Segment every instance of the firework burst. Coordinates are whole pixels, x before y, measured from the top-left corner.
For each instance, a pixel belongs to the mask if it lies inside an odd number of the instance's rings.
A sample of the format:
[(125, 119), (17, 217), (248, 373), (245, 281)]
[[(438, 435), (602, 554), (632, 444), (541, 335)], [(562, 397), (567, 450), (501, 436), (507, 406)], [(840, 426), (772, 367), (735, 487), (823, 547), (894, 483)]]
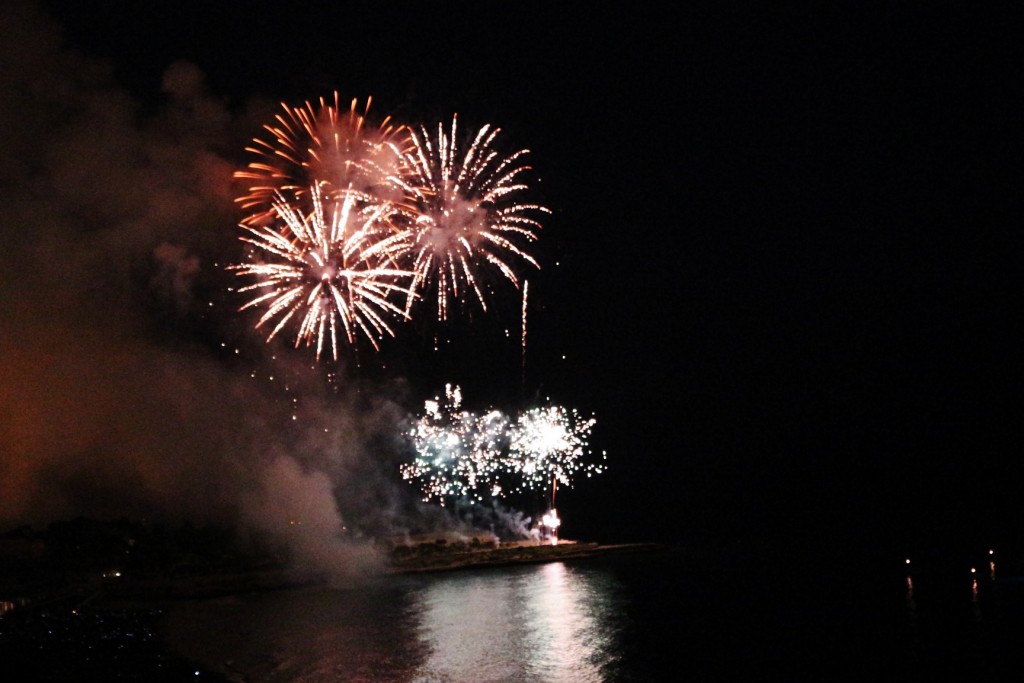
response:
[(484, 310), (488, 307), (478, 271), (486, 267), (494, 268), (517, 288), (520, 281), (514, 267), (522, 263), (540, 267), (525, 247), (535, 240), (541, 225), (535, 216), (550, 211), (540, 205), (520, 202), (518, 198), (528, 187), (521, 178), (531, 169), (522, 162), (529, 150), (521, 150), (507, 157), (500, 155), (492, 146), (501, 129), (484, 125), (464, 152), (459, 150), (456, 115), (447, 134), (440, 123), (433, 140), (425, 127), (411, 134), (411, 149), (405, 154), (407, 186), (411, 189), (414, 220), (412, 230), (414, 290), (434, 294), (423, 298), (436, 298), (438, 318), (446, 319), (452, 301), (459, 300), (471, 289)]
[(246, 168), (235, 173), (236, 178), (249, 183), (244, 195), (235, 200), (247, 213), (243, 224), (254, 225), (274, 220), (273, 207), (281, 193), (300, 196), (313, 186), (323, 186), (325, 195), (352, 193), (362, 200), (377, 203), (385, 202), (394, 210), (398, 210), (407, 191), (401, 173), (402, 159), (409, 150), (407, 128), (392, 123), (389, 116), (375, 127), (368, 122), (369, 98), (363, 113), (358, 113), (358, 101), (353, 99), (348, 110), (342, 110), (336, 91), (332, 103), (321, 97), (317, 107), (308, 101), (301, 107), (282, 106), (284, 112), (276, 116), (274, 122), (263, 127), (267, 138), (256, 138), (246, 150), (257, 157)]
[(239, 274), (257, 279), (240, 291), (258, 293), (241, 308), (267, 307), (256, 327), (271, 326), (268, 342), (291, 323), (297, 324), (296, 345), (315, 346), (318, 360), (329, 346), (332, 357), (338, 358), (338, 339), (368, 338), (376, 349), (383, 335), (395, 335), (389, 321), (397, 316), (407, 320), (419, 299), (435, 299), (439, 319), (445, 320), (454, 303), (475, 297), (486, 312), (492, 270), (523, 291), (523, 345), (525, 349), (526, 287), (515, 270), (523, 265), (540, 267), (527, 250), (541, 227), (536, 215), (550, 212), (546, 208), (519, 200), (528, 188), (523, 178), (530, 169), (523, 161), (527, 149), (504, 157), (493, 148), (500, 129), (484, 125), (464, 150), (458, 145), (456, 116), (447, 132), (440, 124), (433, 139), (425, 129), (393, 124), (389, 116), (376, 126), (368, 121), (369, 102), (361, 113), (356, 99), (344, 110), (335, 92), (333, 99), (284, 108), (246, 150), (257, 158), (234, 175), (247, 185), (236, 201), (245, 211), (242, 240), (250, 245), (247, 264), (228, 266)]
[(273, 324), (267, 341), (274, 338), (293, 317), (299, 321), (294, 345), (315, 346), (318, 360), (329, 342), (333, 358), (337, 360), (339, 332), (352, 345), (361, 334), (379, 349), (378, 340), (385, 334), (394, 335), (388, 318), (405, 316), (405, 312), (390, 299), (407, 297), (408, 288), (402, 284), (411, 278), (412, 273), (396, 265), (396, 256), (404, 251), (403, 234), (390, 231), (384, 204), (364, 205), (351, 192), (325, 199), (321, 184), (314, 184), (301, 197), (289, 200), (279, 193), (271, 209), (276, 220), (269, 225), (241, 224), (246, 234), (242, 239), (252, 246), (252, 261), (232, 267), (238, 276), (253, 277), (257, 280), (238, 291), (257, 293), (241, 310), (257, 306), (267, 307), (255, 327)]
[[(571, 486), (576, 475), (583, 474), (589, 476), (604, 472), (604, 465), (587, 462), (589, 450), (588, 439), (596, 422), (595, 418), (585, 418), (576, 411), (553, 405), (545, 407), (531, 409), (522, 414), (511, 429), (509, 455), (511, 467), (519, 473), (522, 488), (528, 490), (544, 489), (554, 481), (565, 486)], [(607, 456), (602, 454), (602, 462)]]
[(414, 461), (401, 467), (403, 479), (418, 481), (424, 494), (424, 501), (435, 500), (444, 505), (448, 498), (465, 499), (475, 503), (500, 494), (500, 488), (496, 483), (508, 427), (507, 418), (498, 411), (491, 410), (482, 416), (461, 409), (462, 396), (460, 388), (447, 385), (444, 399), (436, 398), (425, 403), (425, 415), (419, 419), (408, 434), (417, 453)]
[(425, 501), (435, 500), (444, 505), (448, 499), (467, 499), (472, 502), (499, 498), (507, 494), (543, 490), (554, 481), (570, 487), (575, 476), (582, 473), (590, 476), (604, 471), (604, 464), (589, 463), (588, 437), (596, 421), (592, 418), (583, 418), (575, 411), (556, 406), (530, 409), (522, 414), (514, 423), (498, 410), (492, 410), (480, 415), (462, 409), (461, 389), (448, 384), (444, 400), (437, 398), (426, 402), (424, 415), (417, 420), (408, 434), (416, 455), (413, 461), (401, 467), (403, 479), (419, 483)]

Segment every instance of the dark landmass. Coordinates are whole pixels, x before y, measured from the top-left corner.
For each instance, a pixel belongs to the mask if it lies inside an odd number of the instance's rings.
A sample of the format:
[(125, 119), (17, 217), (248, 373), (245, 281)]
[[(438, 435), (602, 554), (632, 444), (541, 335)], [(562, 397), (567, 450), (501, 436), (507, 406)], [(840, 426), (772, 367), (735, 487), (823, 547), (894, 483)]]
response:
[[(238, 539), (225, 529), (184, 526), (172, 529), (121, 520), (105, 522), (81, 518), (52, 525), (40, 533), (25, 527), (0, 535), (0, 615), (55, 603), (121, 605), (183, 599), (198, 599), (330, 581), (330, 576), (322, 572), (297, 570), (284, 554), (249, 540)], [(500, 540), (489, 533), (450, 532), (384, 540), (375, 544), (383, 556), (381, 574), (438, 571), (586, 558), (614, 553), (649, 552), (664, 547), (653, 543), (606, 544), (557, 539)]]
[(243, 588), (275, 558), (247, 552), (226, 530), (185, 525), (176, 529), (121, 520), (105, 521), (82, 518), (50, 524), (44, 531), (23, 527), (0, 534), (0, 658), (7, 681), (133, 681), (158, 683), (184, 681), (227, 681), (221, 674), (197, 665), (167, 647), (159, 630), (168, 606), (166, 591), (126, 599), (119, 592), (120, 588), (145, 585), (181, 586), (187, 593), (212, 582), (223, 588), (233, 576)]

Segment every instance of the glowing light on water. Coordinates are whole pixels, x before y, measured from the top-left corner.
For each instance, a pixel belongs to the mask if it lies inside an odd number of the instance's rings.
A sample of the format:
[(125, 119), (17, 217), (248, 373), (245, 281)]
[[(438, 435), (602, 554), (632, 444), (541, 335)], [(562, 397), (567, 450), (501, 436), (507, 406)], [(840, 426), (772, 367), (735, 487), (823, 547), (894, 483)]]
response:
[(610, 680), (608, 675), (621, 655), (621, 616), (615, 610), (621, 589), (611, 578), (593, 573), (574, 571), (561, 562), (548, 562), (528, 570), (513, 578), (501, 573), (471, 573), (440, 576), (426, 584), (415, 596), (415, 612), (420, 615), (417, 633), (427, 655), (413, 679), (437, 681), (569, 681), (587, 683)]

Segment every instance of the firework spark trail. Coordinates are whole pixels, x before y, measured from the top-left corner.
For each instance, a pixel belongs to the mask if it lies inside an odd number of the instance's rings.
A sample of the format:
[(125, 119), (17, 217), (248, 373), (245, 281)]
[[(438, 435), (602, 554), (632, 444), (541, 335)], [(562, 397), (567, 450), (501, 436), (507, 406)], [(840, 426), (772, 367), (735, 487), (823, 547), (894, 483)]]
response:
[(521, 384), (525, 385), (526, 346), (527, 334), (527, 318), (528, 288), (529, 282), (524, 280), (522, 296), (521, 325)]
[(575, 411), (556, 406), (531, 409), (522, 414), (514, 424), (500, 411), (492, 410), (480, 416), (461, 409), (461, 389), (448, 384), (444, 401), (437, 399), (425, 402), (425, 412), (408, 434), (416, 453), (414, 461), (401, 467), (403, 478), (419, 483), (424, 501), (435, 500), (444, 505), (448, 499), (467, 499), (473, 502), (499, 498), (507, 493), (542, 490), (553, 480), (570, 487), (575, 475), (584, 473), (588, 476), (604, 472), (604, 465), (587, 462), (589, 434), (596, 421), (592, 418), (584, 419)]
[[(267, 308), (256, 327), (278, 319), (267, 340), (273, 339), (295, 315), (300, 319), (294, 346), (316, 344), (316, 355), (320, 358), (326, 340), (330, 340), (332, 356), (338, 358), (338, 329), (340, 325), (349, 344), (354, 344), (359, 332), (379, 349), (378, 339), (385, 334), (395, 334), (387, 321), (390, 316), (405, 317), (405, 312), (389, 299), (408, 297), (408, 288), (400, 283), (411, 278), (412, 273), (395, 265), (395, 256), (405, 250), (402, 233), (390, 234), (385, 217), (386, 207), (380, 204), (360, 209), (356, 195), (346, 193), (339, 198), (323, 199), (321, 185), (309, 187), (308, 195), (299, 200), (288, 201), (280, 192), (271, 208), (278, 221), (268, 226), (241, 224), (247, 235), (242, 239), (255, 247), (254, 257), (270, 257), (270, 261), (259, 260), (231, 267), (240, 276), (255, 277), (257, 281), (240, 288), (241, 292), (255, 291), (259, 294), (242, 306), (242, 310), (262, 304)], [(306, 204), (312, 205), (308, 214), (301, 208)]]
[(438, 318), (447, 319), (452, 300), (459, 300), (465, 291), (472, 290), (485, 312), (488, 304), (477, 272), (486, 266), (494, 268), (516, 287), (520, 283), (513, 266), (520, 261), (539, 268), (537, 261), (525, 250), (525, 245), (535, 241), (541, 225), (533, 214), (551, 212), (543, 206), (519, 202), (517, 197), (529, 187), (520, 179), (531, 167), (520, 163), (529, 150), (521, 150), (503, 158), (492, 146), (501, 129), (485, 125), (479, 130), (463, 156), (459, 151), (457, 134), (457, 116), (453, 116), (449, 134), (439, 123), (435, 142), (424, 127), (411, 133), (412, 148), (406, 155), (408, 184), (414, 192), (413, 203), (417, 214), (413, 230), (414, 290), (431, 289), (435, 292)]

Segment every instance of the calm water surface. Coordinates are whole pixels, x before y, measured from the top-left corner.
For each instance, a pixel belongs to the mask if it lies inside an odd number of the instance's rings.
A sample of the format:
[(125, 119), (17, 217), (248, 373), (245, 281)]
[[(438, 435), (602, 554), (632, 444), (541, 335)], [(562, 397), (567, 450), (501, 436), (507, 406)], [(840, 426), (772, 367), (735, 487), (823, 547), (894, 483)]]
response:
[(165, 626), (172, 645), (187, 655), (238, 680), (257, 682), (370, 681), (456, 682), (762, 680), (785, 674), (791, 680), (843, 680), (898, 675), (904, 680), (934, 680), (935, 676), (987, 674), (1024, 665), (1024, 584), (1011, 577), (924, 574), (913, 578), (904, 567), (856, 564), (840, 572), (811, 564), (705, 562), (672, 550), (563, 562), (383, 578), (345, 590), (321, 587), (257, 594), (179, 605), (168, 614)]

